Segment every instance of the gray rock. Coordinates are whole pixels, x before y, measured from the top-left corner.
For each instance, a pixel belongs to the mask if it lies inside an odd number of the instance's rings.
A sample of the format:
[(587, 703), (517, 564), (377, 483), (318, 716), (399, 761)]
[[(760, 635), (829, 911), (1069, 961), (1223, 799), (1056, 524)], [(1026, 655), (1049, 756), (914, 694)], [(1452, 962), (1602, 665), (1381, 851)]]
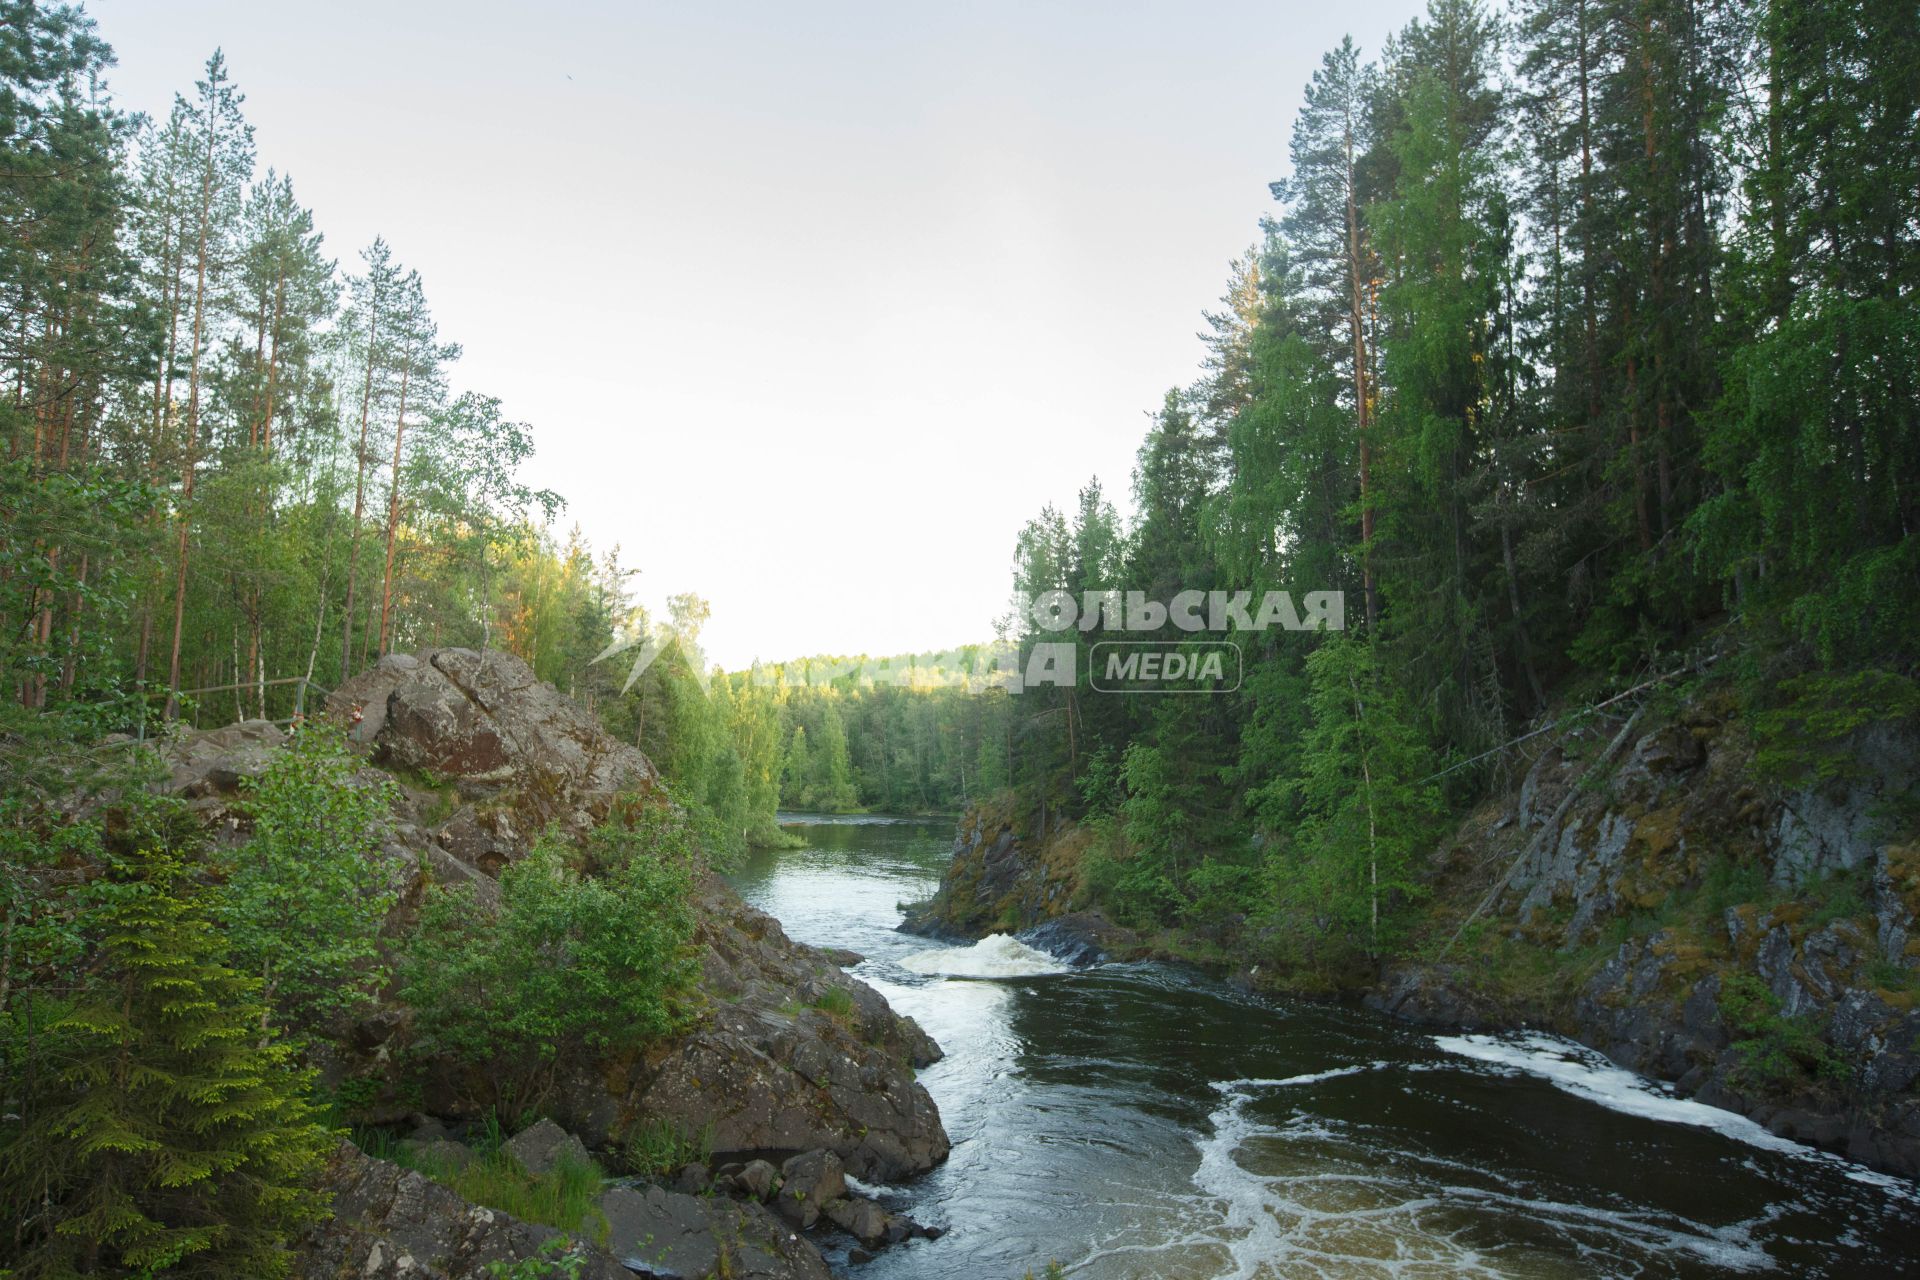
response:
[(460, 1170), (472, 1163), (475, 1157), (471, 1149), (460, 1143), (444, 1137), (406, 1140), (400, 1144), (416, 1161), (431, 1170)]
[(295, 1249), (294, 1273), (298, 1280), (336, 1280), (343, 1275), (368, 1280), (491, 1280), (490, 1264), (510, 1264), (539, 1255), (551, 1240), (566, 1241), (570, 1255), (580, 1260), (580, 1280), (630, 1280), (630, 1274), (612, 1255), (549, 1227), (525, 1222), (495, 1210), (473, 1205), (448, 1188), (415, 1171), (366, 1156), (349, 1143), (342, 1143), (326, 1173), (322, 1188), (332, 1196), (333, 1217), (310, 1232)]
[(826, 1203), (844, 1197), (846, 1190), (843, 1167), (839, 1158), (828, 1150), (815, 1150), (789, 1159), (781, 1166), (782, 1183), (775, 1203), (782, 1217), (802, 1228), (813, 1226)]
[(524, 662), (508, 653), (451, 648), (420, 655), (390, 655), (328, 696), (326, 714), (347, 726), (350, 739), (370, 752), (377, 764), (420, 772), (455, 785), (473, 804), (438, 841), (456, 857), (490, 869), (525, 852), (537, 834), (551, 825), (578, 836), (607, 815), (618, 792), (653, 787), (659, 775), (642, 752), (607, 735), (589, 712), (534, 675)]
[(1671, 725), (1645, 735), (1635, 745), (1632, 758), (1635, 764), (1653, 773), (1680, 773), (1696, 768), (1704, 762), (1705, 753), (1697, 739), (1683, 726)]
[(815, 1247), (757, 1203), (685, 1195), (659, 1188), (616, 1187), (604, 1193), (598, 1203), (609, 1224), (609, 1249), (638, 1275), (663, 1280), (726, 1275), (741, 1280), (831, 1280), (831, 1274)]
[(864, 1197), (847, 1196), (826, 1202), (822, 1210), (827, 1219), (869, 1247), (886, 1242), (891, 1216), (877, 1203)]
[[(702, 892), (696, 936), (711, 1011), (700, 1024), (657, 1054), (610, 1070), (602, 1064), (578, 1064), (559, 1078), (547, 1103), (556, 1119), (595, 1147), (616, 1144), (629, 1118), (646, 1115), (688, 1134), (709, 1134), (716, 1155), (832, 1150), (854, 1175), (886, 1182), (928, 1170), (945, 1157), (950, 1145), (932, 1098), (914, 1076), (913, 1066), (936, 1061), (941, 1051), (916, 1023), (893, 1012), (879, 992), (840, 971), (818, 952), (791, 942), (775, 920), (742, 904), (725, 885), (710, 880)], [(844, 991), (853, 1006), (844, 1018), (805, 1008), (796, 1016), (791, 1004), (813, 1000), (829, 990)]]
[(546, 1175), (562, 1162), (588, 1167), (592, 1162), (588, 1150), (580, 1140), (544, 1117), (504, 1144), (504, 1150), (529, 1173), (537, 1177)]
[(773, 1194), (778, 1183), (778, 1173), (772, 1164), (765, 1160), (756, 1159), (747, 1163), (741, 1171), (733, 1176), (736, 1184), (755, 1199), (764, 1202)]

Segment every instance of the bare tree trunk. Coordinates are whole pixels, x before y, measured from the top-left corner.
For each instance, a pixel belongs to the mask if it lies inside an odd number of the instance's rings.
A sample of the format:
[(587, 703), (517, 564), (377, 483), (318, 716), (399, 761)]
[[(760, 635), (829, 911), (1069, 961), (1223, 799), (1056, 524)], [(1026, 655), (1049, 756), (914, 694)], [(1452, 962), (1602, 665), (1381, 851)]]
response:
[(1350, 286), (1349, 321), (1353, 352), (1353, 376), (1358, 440), (1364, 610), (1369, 633), (1376, 627), (1378, 609), (1371, 564), (1371, 546), (1374, 534), (1374, 515), (1371, 499), (1371, 454), (1368, 358), (1364, 320), (1366, 309), (1364, 272), (1354, 170), (1354, 123), (1349, 112), (1345, 133), (1345, 178), (1347, 243)]
[(410, 383), (412, 352), (410, 347), (403, 364), (403, 373), (396, 422), (386, 537), (386, 560), (382, 591), (379, 631), (378, 656), (384, 656), (388, 651), (395, 550), (400, 509), (400, 491), (406, 404)]
[(356, 483), (342, 627), (341, 662), (341, 681), (351, 674), (351, 650), (357, 570), (357, 557), (364, 511), (366, 456), (370, 422), (371, 401), (377, 360), (376, 354), (380, 301), (376, 288), (371, 304), (358, 445), (356, 452)]
[(210, 110), (207, 128), (207, 146), (203, 169), (197, 251), (193, 333), (183, 468), (183, 483), (177, 547), (173, 632), (169, 671), (168, 719), (177, 713), (185, 593), (188, 573), (191, 512), (199, 438), (199, 381), (204, 338), (208, 244), (211, 231), (216, 127)]

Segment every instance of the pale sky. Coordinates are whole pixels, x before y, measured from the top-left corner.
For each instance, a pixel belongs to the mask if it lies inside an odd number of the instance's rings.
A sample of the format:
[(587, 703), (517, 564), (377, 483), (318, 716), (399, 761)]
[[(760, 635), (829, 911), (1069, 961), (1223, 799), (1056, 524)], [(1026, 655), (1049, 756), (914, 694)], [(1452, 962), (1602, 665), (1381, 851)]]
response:
[(1229, 262), (1253, 242), (1304, 85), (1325, 51), (1350, 32), (1368, 56), (1423, 6), (1413, 0), (1366, 3), (720, 3), (92, 0), (86, 5), (119, 55), (111, 85), (121, 106), (160, 115), (223, 46), (265, 165), (288, 172), (344, 267), (378, 234), (422, 274), (444, 338), (465, 344), (453, 386), (496, 395), (536, 432), (531, 481), (557, 489), (597, 551), (618, 542), (649, 606), (688, 589), (712, 602), (706, 651), (726, 667), (805, 654), (922, 651), (987, 639), (1006, 602), (1016, 530), (1048, 500), (1065, 507), (1095, 473), (1125, 510), (1134, 450), (1162, 393), (1196, 374), (1201, 316), (1223, 293)]

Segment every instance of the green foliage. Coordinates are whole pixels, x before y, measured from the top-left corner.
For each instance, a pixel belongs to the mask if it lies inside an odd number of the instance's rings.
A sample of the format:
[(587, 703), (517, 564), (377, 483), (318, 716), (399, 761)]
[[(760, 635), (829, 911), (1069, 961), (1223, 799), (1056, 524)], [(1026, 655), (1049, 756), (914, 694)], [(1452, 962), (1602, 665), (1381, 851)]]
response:
[(565, 1239), (556, 1238), (546, 1241), (535, 1256), (511, 1262), (492, 1262), (485, 1265), (490, 1280), (578, 1280), (584, 1269), (586, 1261)]
[(500, 874), (498, 914), (482, 912), (468, 886), (430, 890), (400, 968), (403, 996), (416, 1011), (421, 1050), (486, 1068), (501, 1089), (535, 1090), (555, 1063), (579, 1056), (640, 1047), (681, 1025), (684, 993), (694, 971), (687, 950), (694, 924), (690, 900), (696, 866), (685, 829), (671, 814), (630, 824), (608, 823), (590, 837), (584, 853), (598, 874), (583, 876), (567, 843), (550, 836)]
[(1774, 780), (1797, 785), (1855, 778), (1864, 770), (1859, 749), (1861, 735), (1878, 726), (1899, 727), (1920, 723), (1920, 684), (1908, 676), (1876, 668), (1843, 672), (1815, 672), (1780, 681), (1763, 696), (1774, 705), (1763, 705), (1753, 717), (1757, 765)]
[(824, 991), (811, 1002), (811, 1007), (838, 1019), (845, 1020), (851, 1018), (855, 1010), (855, 1003), (850, 991), (840, 987), (831, 987)]
[(1734, 1036), (1733, 1047), (1740, 1059), (1740, 1074), (1748, 1087), (1779, 1091), (1795, 1089), (1811, 1081), (1839, 1082), (1848, 1074), (1844, 1060), (1822, 1037), (1819, 1028), (1807, 1018), (1784, 1015), (1780, 1001), (1756, 975), (1741, 973), (1726, 978), (1719, 999), (1720, 1010)]
[(1308, 659), (1313, 723), (1304, 740), (1296, 785), (1302, 817), (1294, 842), (1270, 862), (1280, 907), (1315, 921), (1322, 932), (1342, 931), (1362, 936), (1367, 951), (1377, 954), (1395, 935), (1394, 908), (1423, 892), (1415, 871), (1442, 811), (1437, 790), (1426, 779), (1432, 765), (1397, 686), (1365, 641), (1340, 639), (1327, 642)]
[(371, 1003), (388, 978), (376, 942), (378, 931), (398, 897), (380, 849), (394, 797), (393, 785), (356, 779), (361, 764), (347, 749), (341, 729), (310, 721), (295, 727), (290, 743), (245, 790), (245, 807), (254, 824), (252, 837), (233, 855), (220, 911), (235, 962), (260, 977), (267, 1002), (284, 1024), (311, 1033)]
[(288, 1274), (287, 1241), (323, 1214), (325, 1202), (312, 1187), (333, 1140), (305, 1098), (311, 1079), (292, 1065), (292, 1047), (262, 1035), (258, 981), (227, 967), (204, 885), (178, 845), (151, 838), (176, 825), (163, 809), (134, 815), (124, 834), (132, 841), (113, 851), (87, 919), (88, 980), (56, 1010), (40, 1007), (26, 1033), (44, 1038), (18, 1119), (0, 1136), (0, 1177), (9, 1203), (38, 1207), (17, 1226), (26, 1245), (12, 1273), (21, 1279), (86, 1275), (268, 1277)]
[(688, 1164), (709, 1160), (713, 1150), (713, 1132), (710, 1124), (696, 1134), (686, 1134), (672, 1121), (663, 1117), (650, 1117), (634, 1124), (626, 1135), (622, 1148), (627, 1164), (634, 1172), (657, 1177), (669, 1176)]
[(396, 1139), (384, 1129), (355, 1131), (354, 1141), (367, 1155), (413, 1169), (454, 1190), (469, 1202), (502, 1211), (519, 1219), (589, 1236), (604, 1245), (610, 1228), (597, 1202), (607, 1182), (597, 1165), (563, 1158), (544, 1175), (531, 1175), (504, 1148), (505, 1136), (494, 1113), (489, 1111), (478, 1133), (470, 1135), (466, 1144), (473, 1158), (464, 1162), (451, 1161)]

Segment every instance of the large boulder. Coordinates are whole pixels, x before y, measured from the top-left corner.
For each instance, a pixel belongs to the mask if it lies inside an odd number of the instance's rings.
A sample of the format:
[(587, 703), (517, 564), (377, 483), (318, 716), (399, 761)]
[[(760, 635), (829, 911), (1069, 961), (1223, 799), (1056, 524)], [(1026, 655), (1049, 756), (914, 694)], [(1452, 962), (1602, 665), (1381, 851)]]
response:
[(553, 826), (578, 836), (605, 818), (620, 793), (652, 788), (659, 776), (643, 752), (608, 736), (590, 713), (534, 674), (524, 661), (506, 652), (448, 648), (417, 655), (390, 654), (326, 698), (326, 714), (347, 726), (349, 739), (416, 789), (438, 792), (451, 810), (427, 833), (431, 841), (461, 861), (491, 873), (525, 852), (542, 831)]
[(844, 1168), (840, 1160), (830, 1151), (816, 1150), (789, 1159), (782, 1166), (782, 1182), (776, 1204), (779, 1214), (794, 1225), (803, 1228), (811, 1227), (818, 1219), (824, 1206), (843, 1197), (846, 1190)]
[(546, 1175), (563, 1162), (586, 1168), (592, 1164), (590, 1155), (579, 1139), (547, 1119), (540, 1119), (504, 1144), (504, 1149), (528, 1173), (537, 1177)]
[(287, 740), (281, 729), (267, 720), (249, 720), (212, 730), (188, 732), (160, 746), (160, 755), (169, 773), (161, 788), (191, 801), (205, 801), (236, 794), (244, 782), (263, 775), (278, 750)]
[(604, 1193), (598, 1202), (609, 1223), (609, 1249), (635, 1274), (655, 1280), (693, 1280), (697, 1277), (726, 1276), (741, 1280), (831, 1280), (832, 1274), (814, 1247), (758, 1203), (688, 1195), (659, 1188), (616, 1187)]
[[(563, 1071), (545, 1105), (557, 1120), (593, 1147), (617, 1147), (638, 1124), (666, 1124), (684, 1135), (709, 1137), (716, 1159), (829, 1150), (857, 1177), (887, 1182), (928, 1170), (946, 1157), (950, 1146), (935, 1103), (913, 1073), (941, 1056), (939, 1048), (913, 1020), (896, 1014), (879, 993), (840, 970), (826, 954), (788, 939), (775, 919), (746, 906), (721, 882), (708, 880), (699, 903), (696, 935), (709, 1011), (691, 1031), (647, 1054), (613, 1063), (579, 1063)], [(466, 1090), (464, 1102), (429, 1097), (436, 1110), (473, 1110), (479, 1106), (484, 1081), (445, 1081), (442, 1085)]]
[(322, 1184), (333, 1196), (333, 1217), (312, 1231), (296, 1251), (295, 1274), (301, 1280), (334, 1280), (345, 1275), (361, 1280), (490, 1280), (492, 1263), (512, 1264), (563, 1246), (580, 1265), (573, 1273), (583, 1280), (630, 1280), (631, 1273), (610, 1254), (549, 1227), (526, 1222), (499, 1211), (474, 1204), (418, 1172), (367, 1156), (349, 1143), (340, 1144)]

